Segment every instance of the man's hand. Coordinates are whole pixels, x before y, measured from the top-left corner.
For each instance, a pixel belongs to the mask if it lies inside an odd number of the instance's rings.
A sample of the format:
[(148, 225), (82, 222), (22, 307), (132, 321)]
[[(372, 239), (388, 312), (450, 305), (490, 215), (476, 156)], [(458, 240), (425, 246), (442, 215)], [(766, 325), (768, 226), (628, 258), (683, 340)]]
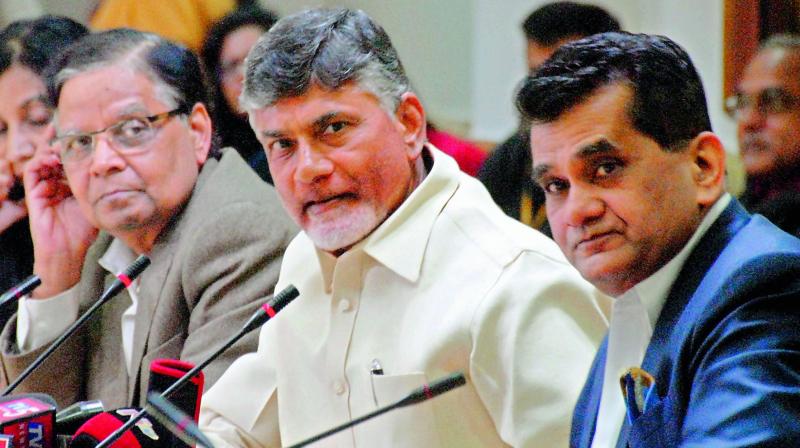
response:
[(41, 286), (36, 289), (32, 297), (37, 298), (51, 297), (68, 289), (79, 281), (83, 262), (89, 247), (97, 236), (98, 231), (84, 216), (67, 183), (59, 158), (51, 154), (40, 154), (26, 164), (24, 175), (24, 182), (34, 250), (34, 271), (42, 280)]
[(27, 215), (27, 211), (24, 201), (13, 201), (8, 199), (8, 195), (15, 182), (15, 178), (12, 171), (10, 163), (8, 161), (0, 159), (0, 233), (5, 231), (15, 223), (23, 218)]

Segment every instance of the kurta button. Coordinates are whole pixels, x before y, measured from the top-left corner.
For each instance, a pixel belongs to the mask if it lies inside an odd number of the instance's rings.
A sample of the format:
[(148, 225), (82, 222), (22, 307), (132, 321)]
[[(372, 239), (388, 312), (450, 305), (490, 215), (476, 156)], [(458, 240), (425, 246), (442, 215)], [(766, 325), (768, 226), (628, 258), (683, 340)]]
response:
[(345, 299), (341, 299), (338, 304), (338, 307), (339, 311), (343, 313), (349, 311), (351, 308), (351, 303), (349, 300)]
[(340, 380), (336, 380), (333, 385), (334, 389), (334, 392), (338, 395), (342, 395), (345, 391), (345, 384)]

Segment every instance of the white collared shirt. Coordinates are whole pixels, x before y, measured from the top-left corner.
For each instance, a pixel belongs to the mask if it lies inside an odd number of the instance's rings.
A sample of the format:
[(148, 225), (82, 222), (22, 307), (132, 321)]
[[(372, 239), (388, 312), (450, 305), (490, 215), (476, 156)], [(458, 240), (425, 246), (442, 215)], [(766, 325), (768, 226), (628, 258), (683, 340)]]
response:
[[(70, 294), (77, 285), (72, 288), (53, 297), (42, 299), (31, 299), (24, 297), (20, 299), (17, 317), (17, 344), (21, 351), (28, 351), (46, 345), (53, 341), (78, 319), (79, 311), (79, 304), (80, 298), (75, 294)], [(121, 318), (122, 347), (128, 372), (131, 377), (132, 361), (132, 352), (135, 317), (137, 308), (139, 279), (137, 278), (127, 290), (132, 302), (131, 306), (126, 309)], [(99, 265), (109, 272), (115, 275), (123, 271), (138, 257), (134, 252), (118, 239), (113, 239), (107, 250), (98, 261)]]
[(611, 316), (603, 385), (592, 448), (615, 447), (626, 413), (626, 409), (620, 386), (620, 377), (631, 367), (640, 366), (652, 335), (653, 329), (666, 300), (671, 287), (677, 278), (686, 260), (699, 241), (732, 200), (730, 194), (726, 193), (715, 202), (690, 239), (680, 252), (659, 270), (614, 300)]
[(460, 172), (451, 157), (433, 149), (434, 167), (404, 203), (367, 238), (337, 258), (318, 250), (303, 232), (290, 245), (285, 254), (277, 290), (292, 282), (301, 296), (262, 329), (258, 353), (242, 356), (204, 396), (200, 422), (216, 446), (285, 446), (393, 402), (426, 382), (459, 369), (470, 378), (466, 386), (430, 401), (390, 413), (314, 444), (320, 447), (503, 447), (564, 446), (568, 443), (570, 417), (597, 345), (608, 327), (596, 300), (604, 299), (568, 263), (553, 241), (502, 214), (480, 183)]

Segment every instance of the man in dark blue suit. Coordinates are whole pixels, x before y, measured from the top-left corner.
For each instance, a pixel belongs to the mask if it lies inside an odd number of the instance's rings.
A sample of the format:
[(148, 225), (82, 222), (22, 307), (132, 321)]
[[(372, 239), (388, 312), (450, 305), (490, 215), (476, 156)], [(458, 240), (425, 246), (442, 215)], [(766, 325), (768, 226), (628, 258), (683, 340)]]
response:
[(724, 189), (725, 150), (711, 130), (702, 83), (686, 52), (671, 40), (658, 36), (606, 33), (566, 44), (526, 82), (518, 97), (518, 106), (532, 121), (533, 177), (545, 189), (547, 213), (555, 240), (582, 275), (603, 291), (615, 297), (608, 336), (600, 348), (573, 417), (572, 447), (681, 447), (800, 446), (800, 241), (776, 228), (762, 217), (749, 215)]

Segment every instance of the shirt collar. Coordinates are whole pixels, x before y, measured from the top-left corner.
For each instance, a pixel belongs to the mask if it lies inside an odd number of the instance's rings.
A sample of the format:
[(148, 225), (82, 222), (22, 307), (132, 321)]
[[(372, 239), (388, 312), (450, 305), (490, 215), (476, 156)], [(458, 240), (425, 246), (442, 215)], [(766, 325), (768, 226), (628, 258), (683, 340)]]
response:
[(732, 198), (729, 193), (725, 193), (715, 203), (704, 217), (690, 239), (677, 255), (661, 268), (649, 277), (639, 283), (632, 288), (639, 297), (647, 312), (652, 327), (653, 329), (665, 302), (670, 289), (677, 278), (683, 266), (690, 254), (710, 227), (718, 218), (729, 204)]
[(128, 247), (120, 240), (116, 238), (113, 238), (110, 244), (100, 259), (98, 259), (98, 264), (106, 270), (114, 275), (116, 275), (122, 272), (136, 260), (137, 256), (135, 252)]
[[(423, 258), (435, 220), (458, 187), (458, 176), (459, 168), (454, 160), (428, 143), (424, 149), (422, 157), (430, 158), (433, 162), (430, 170), (423, 181), (388, 218), (365, 239), (346, 252), (342, 257), (357, 251), (362, 251), (400, 276), (411, 282), (415, 282), (420, 274)], [(337, 259), (328, 253), (316, 249), (326, 288), (330, 287)]]

